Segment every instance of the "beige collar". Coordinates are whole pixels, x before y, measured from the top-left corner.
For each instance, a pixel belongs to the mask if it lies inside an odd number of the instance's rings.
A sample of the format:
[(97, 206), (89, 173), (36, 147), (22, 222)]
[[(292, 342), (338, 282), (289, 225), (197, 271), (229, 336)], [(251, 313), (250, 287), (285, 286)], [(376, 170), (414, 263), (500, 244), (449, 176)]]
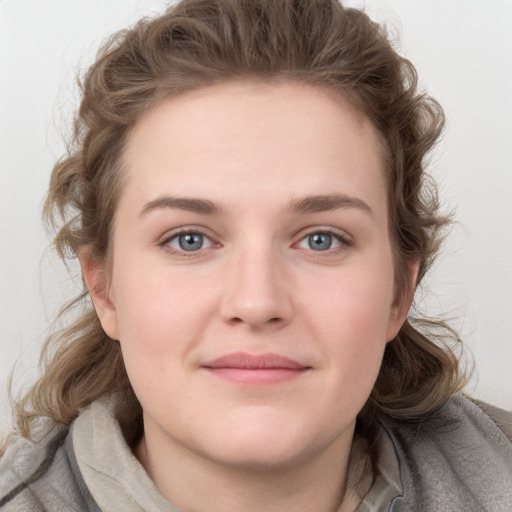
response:
[[(158, 490), (127, 444), (117, 417), (115, 397), (107, 396), (97, 400), (87, 407), (74, 422), (72, 429), (73, 444), (78, 465), (87, 486), (101, 510), (111, 510), (114, 503), (117, 510), (128, 512), (179, 512)], [(385, 430), (382, 428), (378, 441), (379, 458), (378, 471), (369, 490), (357, 508), (355, 512), (387, 512), (394, 497), (402, 494), (398, 461), (393, 444)]]

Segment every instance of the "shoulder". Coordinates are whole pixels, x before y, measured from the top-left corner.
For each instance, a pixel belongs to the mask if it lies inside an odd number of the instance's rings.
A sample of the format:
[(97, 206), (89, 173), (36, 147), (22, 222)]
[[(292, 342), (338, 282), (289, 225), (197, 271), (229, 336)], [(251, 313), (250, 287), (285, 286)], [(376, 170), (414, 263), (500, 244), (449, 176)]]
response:
[(512, 411), (507, 411), (499, 408), (487, 403), (478, 400), (472, 399), (472, 402), (480, 408), (496, 425), (505, 435), (512, 443)]
[(19, 438), (0, 459), (0, 512), (12, 512), (16, 511), (37, 512), (47, 510), (60, 510), (89, 512), (98, 511), (82, 479), (75, 462), (71, 439), (66, 429), (62, 429), (50, 435), (38, 443), (33, 443), (25, 439)]
[(469, 510), (499, 512), (512, 510), (512, 414), (484, 403), (473, 401), (461, 394), (451, 398), (444, 407), (421, 423), (403, 423), (385, 417), (380, 420), (393, 442), (399, 461), (403, 495), (395, 500), (390, 510), (394, 512), (409, 510), (430, 510), (453, 512)]

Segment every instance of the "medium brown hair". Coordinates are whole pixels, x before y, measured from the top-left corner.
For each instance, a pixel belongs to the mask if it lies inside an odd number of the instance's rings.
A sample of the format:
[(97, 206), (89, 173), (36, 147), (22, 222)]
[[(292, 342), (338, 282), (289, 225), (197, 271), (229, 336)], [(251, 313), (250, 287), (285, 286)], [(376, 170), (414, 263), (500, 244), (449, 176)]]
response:
[[(384, 28), (371, 21), (364, 12), (344, 7), (335, 0), (184, 0), (157, 18), (142, 20), (130, 29), (116, 34), (103, 46), (81, 83), (82, 100), (74, 127), (74, 136), (67, 155), (54, 166), (45, 207), (45, 220), (56, 232), (54, 244), (62, 258), (75, 258), (87, 246), (99, 261), (108, 263), (112, 224), (123, 183), (121, 162), (127, 134), (141, 116), (165, 97), (200, 87), (236, 80), (293, 81), (335, 91), (372, 122), (385, 146), (391, 240), (393, 244), (397, 293), (409, 294), (407, 264), (419, 263), (418, 285), (433, 261), (448, 219), (440, 214), (436, 191), (425, 172), (426, 157), (440, 136), (444, 122), (443, 112), (436, 100), (418, 92), (415, 68), (393, 48)], [(119, 343), (105, 335), (85, 288), (83, 294), (62, 310), (62, 316), (77, 306), (79, 313), (65, 328), (49, 336), (43, 350), (44, 374), (17, 406), (17, 426), (22, 436), (33, 437), (38, 418), (47, 417), (54, 424), (69, 425), (82, 408), (106, 392), (117, 392), (136, 413), (141, 411), (126, 374)], [(379, 376), (369, 399), (358, 418), (357, 431), (368, 439), (375, 433), (376, 415), (381, 412), (402, 420), (419, 420), (439, 408), (465, 383), (457, 355), (445, 340), (459, 341), (442, 323), (408, 319), (394, 340), (387, 344)]]

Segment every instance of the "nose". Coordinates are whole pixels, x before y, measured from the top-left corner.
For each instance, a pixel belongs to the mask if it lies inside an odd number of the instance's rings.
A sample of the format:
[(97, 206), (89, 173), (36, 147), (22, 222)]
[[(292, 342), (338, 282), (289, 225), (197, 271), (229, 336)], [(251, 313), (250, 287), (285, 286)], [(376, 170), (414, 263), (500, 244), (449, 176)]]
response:
[(292, 282), (283, 265), (273, 254), (271, 250), (257, 249), (252, 248), (234, 258), (230, 263), (229, 276), (225, 283), (221, 307), (221, 313), (223, 320), (233, 325), (238, 324), (244, 324), (253, 329), (266, 328), (278, 328), (288, 324), (293, 314), (291, 297), (292, 293)]

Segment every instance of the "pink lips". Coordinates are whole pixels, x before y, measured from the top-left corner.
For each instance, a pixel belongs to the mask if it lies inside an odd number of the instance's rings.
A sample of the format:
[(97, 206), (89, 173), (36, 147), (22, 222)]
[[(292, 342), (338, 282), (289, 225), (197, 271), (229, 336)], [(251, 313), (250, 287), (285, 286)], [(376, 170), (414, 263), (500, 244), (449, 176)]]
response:
[(240, 352), (226, 355), (201, 365), (213, 374), (221, 378), (234, 382), (242, 384), (263, 385), (275, 384), (287, 381), (301, 375), (310, 368), (288, 358), (274, 354), (253, 355), (246, 353)]

